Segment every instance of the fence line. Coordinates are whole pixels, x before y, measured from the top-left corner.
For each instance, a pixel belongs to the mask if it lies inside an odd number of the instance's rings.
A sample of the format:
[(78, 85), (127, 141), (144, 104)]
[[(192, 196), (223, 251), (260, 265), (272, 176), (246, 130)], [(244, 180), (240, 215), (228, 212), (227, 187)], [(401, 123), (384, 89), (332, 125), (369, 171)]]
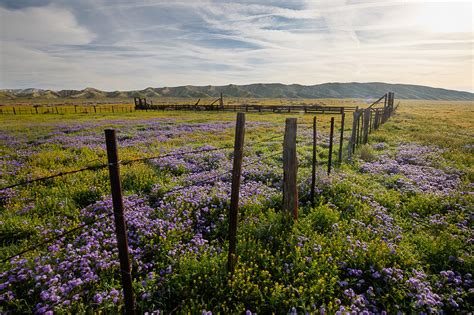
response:
[(131, 105), (59, 105), (55, 106), (47, 105), (28, 105), (0, 105), (0, 115), (4, 114), (7, 115), (31, 115), (52, 114), (59, 115), (70, 114), (115, 113), (135, 112), (135, 107)]
[[(114, 215), (115, 228), (118, 247), (126, 314), (135, 314), (136, 310), (128, 251), (128, 245), (121, 180), (119, 169), (120, 165), (126, 165), (137, 162), (202, 152), (209, 152), (234, 148), (233, 165), (232, 171), (227, 170), (211, 177), (169, 190), (164, 194), (170, 194), (189, 187), (214, 180), (232, 172), (231, 198), (229, 236), (228, 270), (232, 275), (238, 256), (236, 252), (237, 228), (240, 183), (242, 168), (278, 155), (282, 154), (280, 151), (265, 157), (258, 157), (253, 161), (242, 165), (244, 145), (245, 123), (245, 113), (237, 114), (235, 141), (234, 146), (225, 146), (217, 148), (170, 153), (152, 157), (141, 158), (120, 162), (118, 158), (118, 151), (115, 130), (105, 130), (107, 150), (108, 163), (89, 167), (22, 182), (1, 188), (0, 191), (35, 182), (90, 170), (95, 170), (108, 167), (111, 187), (113, 206), (113, 212), (104, 215), (90, 222), (85, 222), (76, 227), (36, 244), (2, 260), (3, 263), (82, 229), (108, 217)], [(298, 204), (302, 199), (307, 197), (308, 193), (301, 195), (298, 199), (297, 174), (297, 118), (286, 118), (283, 144), (283, 191), (282, 209), (292, 215), (295, 221), (298, 217)], [(372, 130), (376, 130), (391, 117), (398, 106), (394, 108), (394, 93), (390, 92), (365, 109), (355, 108), (352, 132), (347, 146), (349, 162), (358, 145), (367, 143), (369, 134)], [(316, 138), (317, 134), (316, 117), (313, 117), (313, 134), (312, 145), (312, 166), (310, 200), (314, 206), (315, 174), (317, 160), (316, 155)], [(330, 127), (328, 166), (328, 176), (331, 172), (334, 129), (334, 117), (332, 117)], [(344, 116), (341, 116), (340, 154), (341, 158), (344, 123)], [(373, 108), (373, 106), (380, 103), (384, 98), (384, 108)], [(281, 135), (269, 138), (270, 141), (281, 136)], [(374, 129), (368, 128), (373, 124)]]

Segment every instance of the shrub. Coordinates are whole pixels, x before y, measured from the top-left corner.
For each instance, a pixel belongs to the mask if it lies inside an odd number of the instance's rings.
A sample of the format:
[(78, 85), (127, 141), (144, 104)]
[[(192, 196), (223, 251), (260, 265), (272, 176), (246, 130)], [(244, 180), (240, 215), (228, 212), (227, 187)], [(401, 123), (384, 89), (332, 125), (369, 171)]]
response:
[(376, 158), (376, 157), (371, 146), (367, 145), (364, 145), (360, 147), (358, 154), (360, 159), (366, 162), (370, 162), (375, 160)]

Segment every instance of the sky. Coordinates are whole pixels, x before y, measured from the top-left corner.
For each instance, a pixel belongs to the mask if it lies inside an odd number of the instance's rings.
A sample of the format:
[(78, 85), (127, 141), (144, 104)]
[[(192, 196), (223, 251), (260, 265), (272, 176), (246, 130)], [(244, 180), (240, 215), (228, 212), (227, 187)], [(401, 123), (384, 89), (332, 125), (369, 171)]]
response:
[(262, 83), (277, 83), (310, 85), (328, 82), (377, 82), (418, 84), (474, 92), (474, 36), (473, 1), (375, 0), (246, 0), (236, 1), (214, 0), (167, 1), (162, 0), (0, 0), (0, 88), (18, 88), (79, 89), (91, 87), (109, 91), (185, 85), (216, 85)]

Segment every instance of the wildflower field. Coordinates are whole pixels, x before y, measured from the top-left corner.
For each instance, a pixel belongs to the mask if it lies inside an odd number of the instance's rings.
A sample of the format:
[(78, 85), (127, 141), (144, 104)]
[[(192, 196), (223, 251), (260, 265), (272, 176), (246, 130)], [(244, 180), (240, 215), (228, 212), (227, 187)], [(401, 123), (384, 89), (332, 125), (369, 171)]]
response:
[[(0, 188), (22, 181), (106, 162), (104, 128), (117, 129), (120, 160), (125, 160), (170, 153), (164, 158), (122, 165), (121, 169), (134, 290), (140, 312), (217, 314), (244, 313), (340, 314), (447, 313), (468, 313), (474, 311), (473, 269), (474, 171), (474, 106), (470, 102), (403, 101), (393, 117), (369, 137), (369, 144), (359, 147), (352, 161), (338, 164), (336, 157), (333, 173), (327, 177), (329, 115), (318, 115), (318, 160), (316, 205), (312, 208), (309, 198), (311, 171), (312, 115), (247, 114), (237, 245), (238, 260), (233, 278), (227, 273), (228, 225), (235, 118), (235, 113), (208, 112), (139, 112), (107, 114), (26, 115), (0, 115)], [(0, 191), (0, 313), (116, 313), (124, 309), (113, 217), (97, 218), (112, 212), (108, 171), (104, 167)], [(281, 211), (282, 187), (282, 143), (285, 117), (298, 117), (297, 148), (298, 153), (299, 219), (289, 222)], [(86, 228), (9, 260), (4, 259), (43, 240), (85, 223), (96, 221)], [(350, 135), (351, 115), (346, 115), (345, 142)], [(203, 149), (192, 154), (169, 154)]]

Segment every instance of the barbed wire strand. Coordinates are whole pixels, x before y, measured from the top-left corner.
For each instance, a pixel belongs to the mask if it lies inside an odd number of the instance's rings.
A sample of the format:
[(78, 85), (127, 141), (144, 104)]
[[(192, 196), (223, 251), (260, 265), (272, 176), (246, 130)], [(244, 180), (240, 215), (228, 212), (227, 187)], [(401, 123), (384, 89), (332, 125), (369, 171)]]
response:
[(4, 263), (14, 258), (22, 255), (26, 253), (34, 250), (47, 244), (51, 243), (64, 237), (75, 232), (93, 224), (94, 224), (114, 214), (112, 213), (114, 212), (107, 214), (96, 219), (90, 222), (87, 222), (80, 225), (74, 228), (60, 234), (51, 238), (45, 240), (29, 247), (28, 248), (8, 257), (9, 258), (2, 259), (1, 263)]
[(102, 165), (91, 166), (80, 169), (70, 171), (62, 172), (48, 176), (40, 178), (38, 178), (30, 180), (26, 180), (21, 182), (0, 188), (0, 192), (1, 191), (21, 186), (27, 185), (33, 183), (64, 176), (89, 170), (98, 170), (104, 168), (108, 166), (108, 164), (100, 164)]
[[(51, 243), (84, 228), (94, 224), (114, 214), (113, 212), (89, 222), (86, 222), (76, 227), (51, 238), (47, 239), (6, 258), (1, 260), (1, 263), (3, 263), (43, 246)], [(227, 174), (232, 172), (232, 170), (227, 170), (225, 171), (213, 176), (184, 186), (180, 186), (174, 189), (169, 190), (164, 194), (169, 194), (194, 186), (214, 180)], [(28, 181), (28, 183), (44, 180), (75, 173), (81, 172), (86, 170), (103, 168), (109, 165), (105, 164), (106, 165), (93, 166), (73, 171), (60, 173), (46, 177)], [(244, 164), (242, 167), (247, 167), (276, 156), (283, 153), (279, 151), (266, 157), (259, 157), (253, 161)], [(178, 155), (189, 154), (197, 151), (201, 152), (206, 151), (213, 151), (225, 149), (227, 147), (221, 147), (219, 148), (204, 150), (199, 150), (175, 153), (176, 154), (163, 155), (154, 158), (160, 158), (173, 155)], [(11, 186), (13, 187), (5, 187), (0, 190), (3, 190), (21, 185), (20, 183)], [(134, 162), (138, 160), (126, 161), (127, 162)], [(127, 205), (125, 208), (131, 207)], [(132, 206), (138, 205), (137, 203)], [(22, 183), (26, 185), (26, 182)], [(274, 138), (273, 136), (270, 140)]]
[[(201, 180), (193, 182), (193, 183), (186, 185), (177, 187), (169, 190), (164, 193), (165, 194), (170, 194), (190, 187), (197, 186), (202, 185), (200, 184), (206, 183), (219, 178), (223, 176), (232, 172), (232, 168), (231, 170), (226, 170), (217, 174)], [(242, 165), (242, 168), (252, 165), (276, 156), (282, 154), (282, 152), (278, 152), (265, 157), (259, 157), (253, 161), (246, 163)]]
[[(54, 178), (81, 172), (91, 170), (98, 170), (104, 168), (108, 166), (108, 164), (103, 164), (99, 165), (91, 166), (75, 170), (70, 171), (62, 172), (48, 176), (34, 179), (30, 180), (26, 180), (21, 182), (0, 188), (0, 191), (10, 189), (15, 187), (22, 186), (37, 182), (43, 181)], [(208, 152), (228, 149), (234, 146), (223, 146), (223, 147), (208, 149), (192, 150), (194, 151), (177, 152), (168, 154), (164, 154), (157, 156), (150, 157), (131, 160), (121, 161), (120, 164), (123, 165), (127, 165), (136, 162), (163, 158), (167, 157), (183, 155), (204, 152)]]
[[(42, 247), (47, 244), (49, 244), (60, 239), (80, 230), (84, 228), (95, 224), (115, 214), (113, 211), (111, 212), (99, 217), (94, 220), (87, 222), (85, 222), (69, 230), (50, 238), (31, 246), (17, 253), (6, 258), (1, 260), (1, 263), (4, 263), (12, 259), (34, 250), (38, 248)], [(143, 203), (143, 201), (139, 201), (131, 205), (124, 205), (125, 210), (130, 210), (130, 208)]]

